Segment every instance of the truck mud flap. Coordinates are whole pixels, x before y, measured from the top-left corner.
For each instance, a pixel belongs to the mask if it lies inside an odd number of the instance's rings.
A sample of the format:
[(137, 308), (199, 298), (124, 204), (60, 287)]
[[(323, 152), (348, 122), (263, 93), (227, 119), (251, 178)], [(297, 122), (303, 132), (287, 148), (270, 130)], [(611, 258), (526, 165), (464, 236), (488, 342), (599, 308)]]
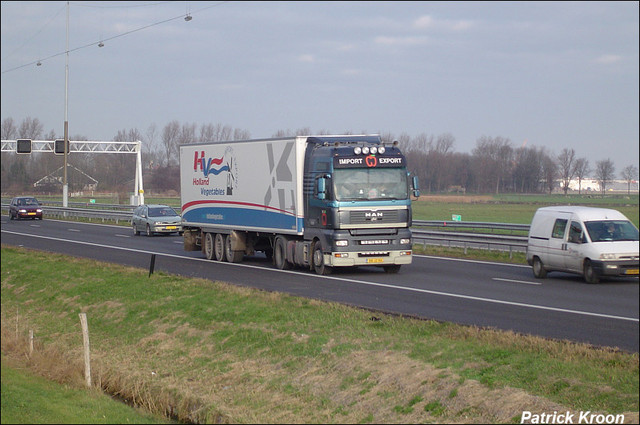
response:
[(193, 232), (190, 230), (184, 230), (183, 237), (183, 246), (185, 251), (197, 251), (201, 249), (201, 248), (197, 243), (197, 232)]

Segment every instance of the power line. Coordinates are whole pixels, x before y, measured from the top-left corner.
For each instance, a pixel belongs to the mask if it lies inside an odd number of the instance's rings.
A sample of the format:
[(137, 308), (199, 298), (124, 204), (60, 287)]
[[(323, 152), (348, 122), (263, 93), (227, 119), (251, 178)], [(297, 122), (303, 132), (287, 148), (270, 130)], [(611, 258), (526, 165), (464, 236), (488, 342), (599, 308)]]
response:
[[(183, 19), (186, 21), (191, 21), (191, 13), (186, 13), (161, 21), (160, 21), (141, 27), (110, 37), (86, 44), (69, 50), (70, 53), (89, 47), (98, 45), (104, 42), (122, 37), (146, 29), (172, 21), (179, 19)], [(35, 64), (39, 66), (44, 62), (67, 53), (67, 51), (63, 51), (37, 60), (2, 71), (1, 74), (7, 73), (30, 66)], [(221, 1), (213, 5), (201, 8), (192, 13), (196, 13), (219, 6), (229, 1)], [(159, 3), (154, 3), (154, 5), (161, 4)], [(128, 6), (132, 8), (137, 6)], [(142, 4), (137, 7), (143, 6)]]

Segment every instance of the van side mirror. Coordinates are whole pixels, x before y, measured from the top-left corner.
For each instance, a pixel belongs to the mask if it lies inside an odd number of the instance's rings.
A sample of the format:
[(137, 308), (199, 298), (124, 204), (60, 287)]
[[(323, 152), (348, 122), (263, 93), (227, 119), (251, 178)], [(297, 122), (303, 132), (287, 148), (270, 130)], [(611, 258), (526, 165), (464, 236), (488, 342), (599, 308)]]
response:
[(317, 195), (318, 199), (323, 200), (326, 198), (326, 180), (324, 177), (320, 177), (317, 181)]

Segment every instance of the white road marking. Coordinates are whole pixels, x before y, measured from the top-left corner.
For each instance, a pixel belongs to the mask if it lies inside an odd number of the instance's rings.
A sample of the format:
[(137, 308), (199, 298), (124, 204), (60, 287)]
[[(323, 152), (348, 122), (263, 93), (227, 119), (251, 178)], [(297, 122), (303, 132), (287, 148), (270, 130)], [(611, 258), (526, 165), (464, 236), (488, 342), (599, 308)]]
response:
[(500, 278), (492, 278), (492, 280), (501, 281), (507, 282), (518, 283), (533, 285), (542, 285), (542, 283), (538, 282), (526, 281), (510, 279)]

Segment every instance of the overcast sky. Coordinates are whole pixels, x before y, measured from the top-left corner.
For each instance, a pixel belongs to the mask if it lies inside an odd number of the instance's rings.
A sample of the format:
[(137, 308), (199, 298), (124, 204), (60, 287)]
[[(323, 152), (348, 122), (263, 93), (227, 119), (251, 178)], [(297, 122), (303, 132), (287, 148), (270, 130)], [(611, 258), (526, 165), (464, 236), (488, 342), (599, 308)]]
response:
[[(564, 148), (574, 148), (577, 156), (587, 158), (593, 168), (598, 160), (612, 159), (618, 176), (625, 166), (639, 164), (639, 2), (270, 2), (69, 2), (69, 51), (68, 116), (70, 137), (82, 136), (91, 140), (112, 140), (119, 130), (137, 129), (144, 135), (152, 123), (160, 130), (174, 119), (181, 124), (221, 124), (248, 131), (252, 138), (272, 137), (276, 131), (308, 128), (313, 132), (366, 132), (408, 136), (452, 134), (455, 152), (471, 153), (479, 137), (507, 137), (515, 148), (523, 145), (541, 147), (556, 155)], [(1, 2), (1, 119), (12, 118), (19, 124), (25, 117), (39, 118), (46, 133), (53, 129), (60, 138), (64, 134), (67, 2)]]

